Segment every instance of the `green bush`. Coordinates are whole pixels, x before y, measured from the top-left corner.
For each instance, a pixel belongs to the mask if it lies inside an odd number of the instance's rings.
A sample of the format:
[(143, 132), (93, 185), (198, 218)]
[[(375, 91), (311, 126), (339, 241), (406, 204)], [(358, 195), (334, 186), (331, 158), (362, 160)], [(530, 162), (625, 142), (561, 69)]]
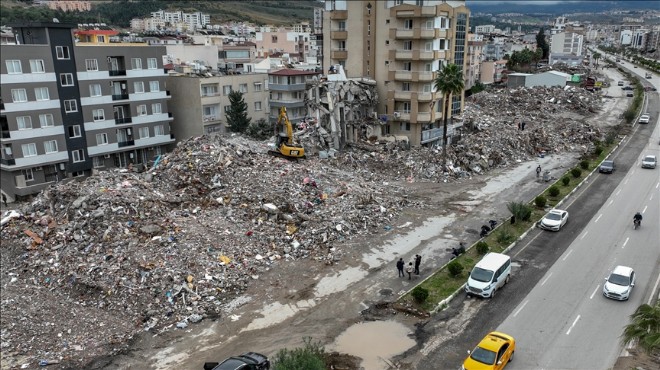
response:
[(510, 202), (507, 204), (507, 208), (517, 220), (527, 221), (530, 219), (532, 212), (532, 208), (528, 205), (524, 203), (516, 202)]
[(536, 197), (534, 201), (536, 206), (540, 208), (544, 208), (547, 203), (547, 199), (542, 195), (540, 195)]
[(587, 170), (589, 167), (589, 161), (587, 160), (582, 160), (580, 163), (580, 167), (585, 170)]
[(564, 186), (568, 186), (570, 182), (570, 177), (566, 176), (564, 176), (561, 181), (562, 181), (562, 182)]
[(571, 171), (572, 176), (575, 178), (579, 178), (581, 175), (582, 171), (578, 168), (573, 168)]
[(554, 185), (549, 188), (548, 189), (548, 194), (553, 197), (555, 197), (559, 195), (560, 193), (560, 189), (556, 186)]
[(459, 276), (462, 272), (464, 268), (462, 264), (458, 261), (454, 260), (448, 264), (447, 267), (450, 274), (454, 277), (455, 277)]
[(596, 147), (594, 151), (594, 152), (596, 156), (600, 156), (602, 154), (603, 150), (604, 149), (600, 146), (596, 146)]
[(479, 241), (475, 246), (476, 249), (478, 253), (482, 255), (486, 254), (489, 250), (489, 248), (488, 244), (484, 241)]
[(255, 122), (251, 122), (247, 128), (246, 133), (249, 137), (259, 140), (264, 140), (268, 139), (274, 135), (274, 125), (266, 121), (265, 119), (261, 118)]
[(514, 237), (513, 233), (512, 232), (509, 227), (505, 226), (503, 226), (498, 229), (496, 233), (496, 240), (499, 244), (504, 245), (506, 245), (513, 241)]
[(285, 348), (280, 350), (273, 359), (273, 370), (289, 370), (294, 369), (317, 370), (324, 370), (326, 369), (324, 356), (325, 357), (324, 349), (320, 342), (316, 343), (312, 343), (310, 338), (307, 337), (302, 339), (305, 344), (305, 348), (298, 348), (291, 350)]
[[(606, 135), (606, 139), (605, 141), (607, 145), (611, 145), (615, 142), (617, 135), (617, 133), (615, 132), (610, 132)], [(630, 122), (628, 123), (632, 122), (633, 119), (634, 121), (635, 114), (633, 111), (633, 116)]]
[(411, 294), (415, 301), (419, 303), (421, 303), (425, 302), (429, 295), (429, 291), (421, 286), (417, 286), (412, 290)]

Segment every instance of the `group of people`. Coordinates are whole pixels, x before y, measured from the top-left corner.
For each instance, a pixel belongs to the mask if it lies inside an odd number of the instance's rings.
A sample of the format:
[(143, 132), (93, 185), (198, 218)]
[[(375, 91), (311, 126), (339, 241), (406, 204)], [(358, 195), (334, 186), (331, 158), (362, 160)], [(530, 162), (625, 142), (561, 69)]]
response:
[[(410, 281), (413, 273), (419, 276), (420, 272), (419, 268), (421, 263), (421, 255), (415, 255), (414, 263), (413, 265), (413, 261), (409, 262), (405, 270), (409, 277)], [(405, 265), (403, 258), (400, 258), (397, 262), (397, 269), (400, 277), (405, 277), (404, 269)]]

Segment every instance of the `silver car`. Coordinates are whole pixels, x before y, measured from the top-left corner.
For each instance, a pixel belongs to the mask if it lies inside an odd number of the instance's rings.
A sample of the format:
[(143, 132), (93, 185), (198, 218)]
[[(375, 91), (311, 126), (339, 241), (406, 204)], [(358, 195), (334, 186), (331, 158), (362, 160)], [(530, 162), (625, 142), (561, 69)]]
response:
[(642, 168), (648, 168), (652, 169), (656, 168), (657, 163), (657, 159), (655, 155), (648, 155), (644, 157), (641, 164)]
[(609, 276), (604, 280), (606, 281), (603, 287), (603, 294), (605, 297), (621, 301), (628, 300), (631, 292), (635, 284), (635, 273), (632, 268), (624, 266), (616, 266)]
[(539, 223), (539, 227), (545, 230), (558, 231), (564, 226), (567, 221), (568, 217), (568, 212), (564, 210), (557, 209), (553, 209), (549, 211)]

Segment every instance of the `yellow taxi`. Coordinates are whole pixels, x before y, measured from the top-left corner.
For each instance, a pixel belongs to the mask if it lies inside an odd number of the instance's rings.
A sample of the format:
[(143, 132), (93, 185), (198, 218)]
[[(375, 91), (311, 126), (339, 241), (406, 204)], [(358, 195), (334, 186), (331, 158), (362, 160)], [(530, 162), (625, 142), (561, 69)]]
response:
[(462, 370), (500, 370), (504, 368), (508, 362), (512, 361), (515, 349), (515, 341), (513, 337), (503, 333), (494, 331), (486, 335), (476, 347), (472, 351), (468, 351), (469, 356), (464, 362), (462, 366)]

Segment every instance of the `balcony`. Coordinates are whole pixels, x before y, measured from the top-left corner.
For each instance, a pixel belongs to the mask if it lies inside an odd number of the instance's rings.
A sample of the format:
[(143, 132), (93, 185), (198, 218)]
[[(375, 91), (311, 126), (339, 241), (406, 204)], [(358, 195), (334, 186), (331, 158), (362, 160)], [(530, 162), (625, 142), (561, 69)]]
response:
[(432, 60), (436, 59), (435, 57), (435, 53), (432, 51), (420, 51), (419, 54), (419, 60)]
[(424, 144), (430, 142), (440, 139), (443, 137), (443, 128), (432, 128), (434, 129), (426, 130), (422, 131), (420, 144)]
[(11, 136), (10, 131), (5, 131), (4, 129), (1, 133), (1, 138), (4, 139), (11, 139)]
[(125, 124), (132, 123), (132, 118), (130, 117), (125, 117), (123, 118), (115, 118), (115, 124)]
[(396, 7), (390, 8), (390, 15), (399, 18), (419, 18), (436, 17), (436, 6), (419, 6), (412, 9), (400, 10)]
[(413, 58), (413, 51), (409, 50), (396, 50), (395, 57), (396, 60), (412, 60)]
[(346, 40), (348, 35), (347, 31), (332, 31), (331, 34), (331, 39), (336, 40)]
[(426, 82), (430, 82), (434, 80), (434, 73), (429, 71), (419, 71), (421, 72), (416, 72), (418, 81)]
[(1, 158), (0, 161), (1, 164), (11, 166), (15, 165), (16, 163), (14, 158)]
[(347, 51), (345, 50), (334, 50), (332, 51), (331, 52), (331, 58), (334, 59), (343, 59), (343, 60), (347, 59)]
[(333, 20), (345, 20), (348, 18), (348, 14), (347, 10), (336, 10), (328, 12), (330, 13), (330, 19)]
[(417, 113), (417, 122), (420, 123), (426, 123), (431, 122), (431, 113), (429, 112), (421, 112)]
[(395, 91), (394, 96), (395, 100), (401, 100), (410, 101), (412, 97), (412, 92), (408, 91), (397, 91), (399, 90)]
[(398, 70), (394, 72), (394, 79), (398, 81), (412, 81), (412, 71)]
[(433, 98), (433, 93), (429, 92), (422, 92), (417, 94), (417, 101), (420, 102), (430, 102)]
[(395, 33), (394, 37), (397, 39), (412, 39), (414, 36), (414, 31), (411, 29), (395, 29)]
[(122, 70), (118, 69), (116, 70), (109, 70), (108, 72), (110, 77), (115, 76), (125, 76), (126, 74), (126, 70)]
[(432, 29), (423, 28), (421, 30), (420, 28), (419, 37), (421, 39), (434, 39), (436, 35), (435, 29), (431, 28)]
[(395, 120), (404, 121), (410, 121), (410, 111), (402, 110), (404, 111), (395, 111), (393, 115), (393, 116)]
[(135, 141), (133, 140), (125, 140), (127, 141), (118, 142), (118, 147), (120, 148), (124, 147), (131, 146), (135, 145)]
[(435, 37), (433, 38), (447, 38), (448, 32), (448, 30), (446, 29), (435, 29)]
[(122, 100), (128, 100), (129, 98), (129, 94), (127, 93), (123, 94), (114, 94), (112, 95), (112, 99), (113, 101)]

